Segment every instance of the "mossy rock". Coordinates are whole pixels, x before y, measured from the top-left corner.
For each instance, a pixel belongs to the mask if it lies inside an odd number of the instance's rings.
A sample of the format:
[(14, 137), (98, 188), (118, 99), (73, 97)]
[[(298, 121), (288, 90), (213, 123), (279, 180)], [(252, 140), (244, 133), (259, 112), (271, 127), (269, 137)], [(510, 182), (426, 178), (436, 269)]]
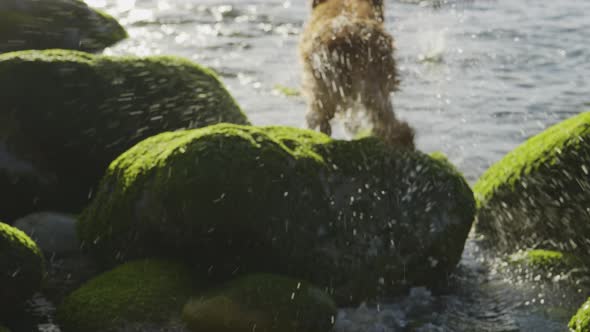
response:
[(0, 309), (0, 318), (11, 313), (13, 309), (16, 310), (24, 304), (36, 291), (40, 289), (44, 273), (44, 267), (43, 256), (36, 244), (25, 234), (21, 231), (6, 224), (0, 222)]
[(330, 332), (337, 310), (333, 301), (328, 295), (304, 281), (266, 274), (246, 276), (230, 282), (226, 285), (188, 302), (183, 311), (183, 319), (191, 330), (197, 332), (205, 331), (226, 332), (248, 332), (252, 331), (269, 332), (294, 332), (298, 331), (315, 332)]
[(587, 302), (582, 305), (579, 310), (571, 319), (569, 323), (569, 327), (571, 332), (590, 332), (590, 297)]
[(78, 225), (80, 237), (94, 255), (107, 263), (116, 258), (122, 260), (158, 254), (185, 258), (191, 265), (201, 267), (217, 278), (232, 278), (237, 273), (270, 272), (303, 278), (330, 290), (339, 302), (356, 302), (382, 294), (391, 294), (412, 285), (432, 285), (445, 279), (459, 261), (473, 219), (475, 206), (472, 193), (463, 178), (448, 162), (436, 160), (422, 153), (395, 149), (374, 138), (351, 141), (333, 140), (323, 134), (287, 127), (256, 127), (221, 124), (201, 129), (163, 134), (147, 139), (123, 154), (111, 164), (93, 202), (83, 214)]
[(17, 1), (3, 1), (0, 5), (0, 53), (31, 49), (50, 49), (54, 48), (80, 50), (90, 52), (96, 52), (114, 44), (119, 41), (127, 38), (127, 32), (113, 17), (101, 11), (91, 8), (82, 1), (76, 0), (19, 0)]
[(10, 332), (10, 331), (9, 329), (5, 327), (0, 325), (0, 332)]
[[(221, 122), (247, 124), (248, 120), (215, 73), (189, 61), (173, 57), (119, 57), (97, 56), (75, 51), (50, 50), (17, 52), (0, 55), (0, 89), (3, 93), (0, 115), (0, 154), (0, 167), (3, 163), (2, 152), (33, 168), (41, 180), (0, 168), (0, 199), (0, 217), (11, 220), (39, 210), (51, 210), (77, 213), (85, 206), (92, 191), (110, 163), (123, 152), (141, 140), (159, 133), (187, 128), (197, 128)], [(13, 195), (22, 192), (22, 197)]]
[(511, 255), (508, 261), (514, 264), (525, 265), (532, 268), (542, 270), (564, 269), (569, 268), (577, 268), (581, 263), (574, 255), (557, 251), (537, 249), (533, 250), (521, 251)]
[(487, 170), (474, 186), (478, 206), (476, 231), (486, 236), (488, 243), (501, 250), (509, 250), (539, 247), (560, 251), (577, 253), (582, 257), (590, 257), (590, 243), (587, 239), (590, 233), (590, 194), (590, 112), (586, 112), (560, 123), (529, 139)]
[(98, 331), (102, 332), (113, 331), (129, 324), (155, 322), (166, 323), (180, 317), (183, 306), (189, 298), (193, 291), (192, 278), (188, 269), (181, 264), (159, 260), (150, 259), (131, 262), (120, 266), (89, 281), (80, 288), (68, 296), (58, 308), (57, 319), (62, 329), (67, 332), (85, 331), (90, 332)]

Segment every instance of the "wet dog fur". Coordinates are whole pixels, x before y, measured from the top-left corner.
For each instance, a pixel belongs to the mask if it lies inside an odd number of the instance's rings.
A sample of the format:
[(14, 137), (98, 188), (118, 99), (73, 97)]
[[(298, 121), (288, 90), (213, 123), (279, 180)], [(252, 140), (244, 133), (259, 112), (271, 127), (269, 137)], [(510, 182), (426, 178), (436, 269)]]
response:
[[(405, 122), (398, 120), (395, 116), (391, 99), (391, 93), (397, 90), (399, 84), (394, 56), (394, 41), (391, 35), (385, 31), (383, 0), (313, 0), (311, 17), (302, 35), (300, 43), (300, 55), (303, 66), (303, 92), (308, 102), (308, 111), (306, 117), (309, 128), (331, 135), (331, 121), (337, 113), (353, 111), (359, 106), (363, 109), (375, 135), (391, 144), (414, 149), (414, 130)], [(350, 127), (352, 132), (359, 128)]]

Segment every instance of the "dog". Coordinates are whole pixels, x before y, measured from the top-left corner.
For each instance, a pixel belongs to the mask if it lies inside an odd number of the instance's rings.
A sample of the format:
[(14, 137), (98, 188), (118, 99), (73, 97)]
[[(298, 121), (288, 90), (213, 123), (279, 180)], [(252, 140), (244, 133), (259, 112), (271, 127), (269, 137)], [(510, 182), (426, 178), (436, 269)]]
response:
[[(308, 103), (307, 124), (310, 129), (318, 130), (330, 136), (332, 132), (330, 122), (336, 114), (357, 113), (363, 109), (374, 135), (393, 145), (414, 149), (414, 130), (405, 122), (398, 120), (395, 116), (391, 99), (391, 93), (398, 90), (399, 81), (394, 56), (394, 39), (384, 28), (384, 7), (383, 0), (312, 0), (312, 12), (311, 17), (304, 30), (299, 45), (300, 56), (303, 67), (303, 76), (302, 91)], [(354, 133), (359, 130), (359, 126), (350, 125), (346, 128)]]

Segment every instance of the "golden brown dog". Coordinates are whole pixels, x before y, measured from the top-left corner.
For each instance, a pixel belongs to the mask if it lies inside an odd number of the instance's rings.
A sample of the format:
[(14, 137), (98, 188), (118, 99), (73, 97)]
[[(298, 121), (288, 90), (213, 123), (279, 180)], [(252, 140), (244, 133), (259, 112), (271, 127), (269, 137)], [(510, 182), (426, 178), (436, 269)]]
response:
[[(313, 0), (311, 17), (303, 33), (300, 43), (300, 54), (304, 68), (303, 79), (303, 91), (308, 101), (309, 109), (306, 118), (309, 127), (331, 135), (330, 121), (337, 113), (354, 112), (363, 108), (374, 134), (393, 144), (414, 149), (414, 130), (405, 122), (399, 121), (394, 114), (390, 94), (398, 88), (396, 65), (394, 57), (394, 42), (392, 36), (385, 31), (383, 0)], [(358, 128), (349, 127), (353, 132)]]

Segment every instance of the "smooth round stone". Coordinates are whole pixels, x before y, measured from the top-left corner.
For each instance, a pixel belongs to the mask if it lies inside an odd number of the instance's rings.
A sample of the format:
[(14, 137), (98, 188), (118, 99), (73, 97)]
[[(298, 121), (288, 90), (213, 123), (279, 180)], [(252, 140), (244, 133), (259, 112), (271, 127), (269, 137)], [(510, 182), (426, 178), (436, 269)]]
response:
[(41, 212), (28, 215), (19, 219), (14, 223), (14, 227), (21, 230), (35, 241), (45, 256), (65, 256), (74, 254), (80, 252), (80, 246), (76, 231), (76, 219), (73, 215), (54, 212)]

